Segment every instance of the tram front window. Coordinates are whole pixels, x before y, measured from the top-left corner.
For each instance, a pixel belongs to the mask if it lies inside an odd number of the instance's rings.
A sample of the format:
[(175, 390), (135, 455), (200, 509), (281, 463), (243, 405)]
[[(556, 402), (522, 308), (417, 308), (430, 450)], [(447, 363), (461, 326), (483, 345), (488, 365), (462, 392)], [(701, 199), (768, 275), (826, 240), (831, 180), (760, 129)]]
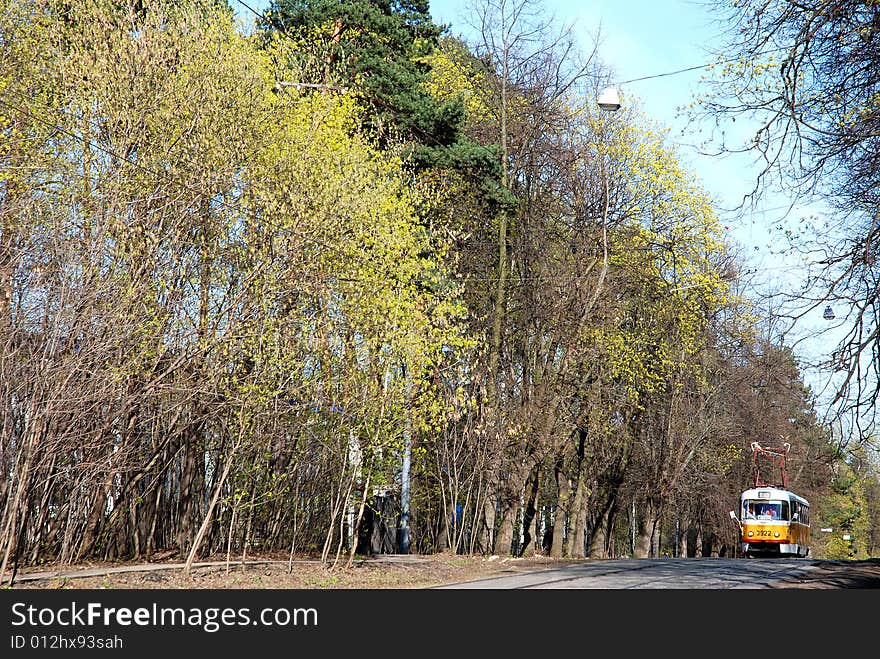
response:
[(789, 511), (788, 502), (748, 501), (744, 503), (743, 516), (747, 519), (772, 520), (787, 520)]

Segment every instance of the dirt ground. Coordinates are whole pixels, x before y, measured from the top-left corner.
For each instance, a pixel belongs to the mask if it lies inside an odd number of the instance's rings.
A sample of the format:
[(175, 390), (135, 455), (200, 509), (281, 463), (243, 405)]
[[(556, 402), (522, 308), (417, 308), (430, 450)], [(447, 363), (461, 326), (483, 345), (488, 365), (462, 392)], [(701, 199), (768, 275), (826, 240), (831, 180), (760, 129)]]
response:
[(212, 556), (195, 563), (188, 575), (183, 569), (182, 563), (176, 558), (144, 564), (90, 563), (73, 566), (45, 566), (22, 570), (16, 576), (13, 588), (64, 589), (193, 589), (256, 589), (265, 588), (288, 589), (366, 589), (421, 588), (458, 582), (518, 570), (550, 567), (561, 562), (545, 558), (470, 557), (446, 554), (429, 556), (402, 555), (356, 558), (350, 567), (343, 558), (336, 567), (325, 566), (315, 559), (300, 557), (291, 562), (287, 557), (275, 556), (248, 557), (244, 565), (234, 558), (228, 565), (224, 556)]
[[(28, 589), (354, 589), (397, 589), (422, 588), (530, 569), (550, 568), (570, 561), (538, 557), (520, 558), (476, 557), (442, 554), (432, 556), (400, 555), (357, 558), (349, 568), (343, 561), (334, 568), (324, 566), (317, 560), (301, 557), (291, 561), (285, 556), (251, 556), (244, 565), (239, 559), (226, 563), (225, 556), (213, 556), (194, 564), (188, 575), (183, 569), (181, 560), (174, 556), (148, 563), (93, 563), (74, 566), (45, 566), (23, 570), (18, 573), (13, 588)], [(800, 579), (778, 584), (775, 588), (823, 589), (844, 588), (880, 588), (880, 560), (851, 562), (826, 562)]]

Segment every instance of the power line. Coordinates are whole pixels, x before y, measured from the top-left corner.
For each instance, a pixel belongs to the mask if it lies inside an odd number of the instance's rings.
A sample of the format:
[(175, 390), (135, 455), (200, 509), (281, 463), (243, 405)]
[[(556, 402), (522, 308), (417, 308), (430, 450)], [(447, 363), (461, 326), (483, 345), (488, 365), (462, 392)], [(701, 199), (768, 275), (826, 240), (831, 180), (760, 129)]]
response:
[(675, 75), (695, 70), (705, 68), (711, 64), (702, 64), (673, 71), (650, 75), (617, 82), (613, 84), (619, 85), (623, 85), (635, 82), (664, 77)]
[[(731, 58), (724, 60), (705, 63), (671, 71), (648, 75), (612, 83), (618, 85), (623, 85), (635, 82), (677, 75), (688, 72), (705, 68), (714, 65), (731, 63), (739, 61), (742, 58)], [(256, 16), (264, 21), (268, 24), (272, 22), (265, 14), (258, 11), (242, 0), (235, 0), (241, 5)], [(785, 46), (756, 53), (758, 56), (768, 54), (784, 51), (790, 49)], [(290, 36), (282, 30), (282, 34), (286, 37)], [(284, 28), (283, 22), (280, 27)]]
[[(726, 64), (740, 61), (741, 58), (730, 58), (730, 59), (712, 62), (688, 67), (672, 71), (649, 75), (613, 83), (617, 85), (623, 85), (635, 82), (664, 77), (676, 75), (720, 64)], [(756, 54), (757, 56), (774, 53), (790, 49), (787, 47), (780, 47), (778, 48), (760, 52)]]
[(242, 0), (236, 0), (238, 3), (253, 13), (257, 16), (265, 19), (266, 17), (250, 6)]

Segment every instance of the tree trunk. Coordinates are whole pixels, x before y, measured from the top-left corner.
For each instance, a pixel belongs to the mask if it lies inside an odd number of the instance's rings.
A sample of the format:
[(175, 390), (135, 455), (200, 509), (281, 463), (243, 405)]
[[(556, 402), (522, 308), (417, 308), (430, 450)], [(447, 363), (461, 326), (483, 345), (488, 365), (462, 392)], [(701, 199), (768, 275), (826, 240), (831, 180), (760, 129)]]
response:
[(610, 519), (609, 516), (609, 510), (607, 507), (600, 515), (591, 534), (589, 545), (588, 556), (591, 559), (602, 559), (607, 558), (608, 533), (607, 532)]
[(483, 496), (481, 522), (479, 525), (479, 529), (475, 536), (477, 546), (480, 551), (485, 554), (493, 553), (495, 544), (495, 534), (497, 501), (496, 480), (493, 474), (489, 472), (486, 486), (486, 490)]
[[(529, 490), (529, 494), (524, 511), (523, 528), (523, 543), (519, 550), (519, 555), (524, 555), (528, 550), (528, 545), (532, 542), (531, 529), (532, 524), (536, 517), (537, 505), (537, 499), (539, 490), (541, 469), (540, 465), (533, 471), (533, 476), (530, 480), (532, 486)], [(535, 535), (536, 542), (541, 542), (537, 535)]]
[(199, 432), (196, 428), (191, 428), (184, 439), (185, 444), (182, 449), (182, 456), (179, 483), (177, 542), (178, 549), (182, 552), (188, 547), (192, 546), (196, 532), (195, 521), (199, 515), (201, 492), (198, 475), (198, 457), (201, 453), (198, 447), (200, 443), (196, 440)]
[(565, 555), (571, 557), (584, 557), (586, 514), (586, 498), (584, 478), (584, 450), (587, 436), (585, 431), (579, 429), (576, 454), (577, 458), (577, 463), (574, 480), (575, 486), (575, 494), (570, 516), (572, 532), (568, 536), (565, 548)]
[(643, 502), (642, 516), (637, 516), (636, 525), (636, 541), (635, 545), (634, 558), (649, 558), (651, 555), (654, 525), (653, 514), (648, 500)]
[(555, 463), (554, 470), (557, 487), (557, 504), (554, 512), (553, 531), (553, 538), (550, 553), (551, 558), (562, 558), (565, 544), (565, 531), (568, 514), (571, 485), (570, 481), (564, 470), (564, 459), (560, 456)]
[(241, 428), (237, 442), (232, 447), (230, 452), (226, 460), (222, 474), (216, 483), (213, 495), (203, 519), (194, 539), (186, 561), (184, 571), (189, 574), (195, 557), (213, 519), (213, 512), (219, 499), (236, 455), (238, 449), (243, 441), (245, 429)]
[(576, 489), (572, 511), (573, 522), (572, 524), (573, 530), (570, 536), (570, 540), (567, 546), (566, 555), (573, 558), (581, 558), (585, 556), (585, 552), (587, 508), (587, 501), (589, 494), (587, 491), (586, 485), (583, 481), (582, 475), (579, 475), (576, 484)]
[(537, 465), (522, 464), (517, 469), (512, 469), (507, 479), (499, 489), (498, 493), (500, 498), (501, 517), (499, 521), (494, 550), (494, 554), (511, 556), (515, 554), (518, 547), (514, 547), (514, 536), (515, 522), (521, 507), (522, 494), (525, 487), (527, 478)]
[(517, 507), (515, 506), (508, 506), (502, 510), (501, 517), (498, 524), (498, 528), (494, 546), (494, 554), (506, 556), (513, 555), (514, 522)]
[(677, 556), (683, 558), (688, 557), (688, 531), (687, 533), (688, 526), (680, 516), (678, 521), (679, 525), (678, 532), (678, 537)]

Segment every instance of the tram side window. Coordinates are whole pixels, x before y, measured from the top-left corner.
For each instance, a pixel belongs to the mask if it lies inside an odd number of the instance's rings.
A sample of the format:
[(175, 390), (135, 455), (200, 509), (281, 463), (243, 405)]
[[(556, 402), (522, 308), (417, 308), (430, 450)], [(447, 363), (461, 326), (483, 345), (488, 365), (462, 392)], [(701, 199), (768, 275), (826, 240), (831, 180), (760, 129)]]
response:
[(809, 525), (810, 521), (810, 510), (809, 506), (796, 501), (792, 502), (793, 520), (795, 512), (797, 515), (797, 521), (802, 524)]
[(780, 519), (786, 521), (790, 519), (789, 512), (789, 504), (787, 501), (783, 501), (781, 505), (781, 515)]

